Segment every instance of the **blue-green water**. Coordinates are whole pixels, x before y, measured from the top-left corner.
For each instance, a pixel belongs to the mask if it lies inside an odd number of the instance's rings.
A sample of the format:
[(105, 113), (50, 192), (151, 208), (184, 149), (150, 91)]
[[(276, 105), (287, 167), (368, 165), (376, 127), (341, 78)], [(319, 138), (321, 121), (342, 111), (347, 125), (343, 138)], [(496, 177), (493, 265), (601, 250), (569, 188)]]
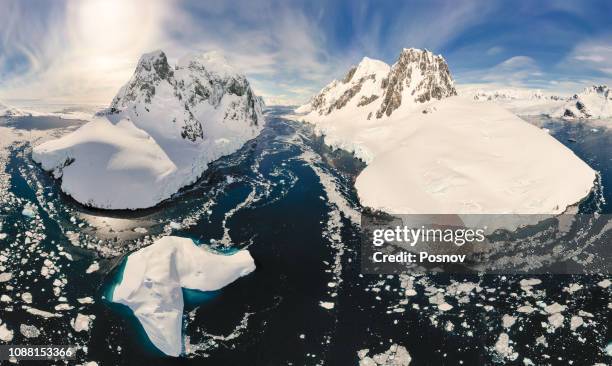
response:
[[(95, 360), (102, 365), (165, 364), (230, 365), (357, 365), (357, 351), (368, 348), (371, 355), (386, 351), (392, 343), (405, 346), (413, 358), (412, 365), (518, 363), (528, 358), (536, 364), (573, 362), (578, 365), (610, 362), (604, 351), (609, 341), (609, 290), (595, 284), (603, 278), (574, 276), (543, 276), (533, 295), (525, 294), (518, 277), (445, 275), (410, 277), (360, 275), (358, 229), (329, 198), (344, 200), (351, 209), (360, 210), (352, 184), (363, 165), (346, 153), (330, 151), (307, 126), (278, 117), (285, 110), (270, 110), (266, 130), (237, 153), (215, 162), (197, 183), (156, 208), (134, 212), (107, 212), (85, 208), (59, 192), (58, 184), (29, 160), (27, 143), (14, 145), (7, 170), (11, 177), (12, 198), (5, 202), (0, 218), (8, 238), (0, 243), (10, 260), (3, 271), (15, 274), (5, 292), (14, 300), (11, 311), (0, 309), (0, 319), (15, 331), (13, 343), (75, 343), (88, 347), (78, 355), (81, 360)], [(184, 236), (215, 249), (229, 251), (248, 248), (256, 263), (255, 272), (212, 294), (185, 290), (186, 307), (184, 325), (187, 353), (179, 359), (164, 358), (147, 339), (145, 332), (127, 307), (110, 303), (107, 296), (120, 278), (125, 256), (163, 233)], [(584, 203), (581, 210), (611, 213), (611, 132), (583, 124), (540, 119), (534, 122), (548, 127), (553, 135), (601, 173), (602, 190)], [(552, 331), (541, 323), (548, 323), (548, 315), (539, 310), (531, 314), (517, 313), (517, 308), (526, 304), (540, 310), (540, 303), (565, 305), (565, 325)], [(493, 348), (501, 332), (508, 333), (517, 360), (501, 359)], [(95, 315), (89, 331), (76, 332), (69, 323), (78, 313)], [(482, 289), (465, 295), (452, 294), (453, 282), (474, 282)], [(35, 324), (42, 332), (38, 339), (26, 339), (18, 332), (21, 323)], [(442, 313), (431, 301), (432, 295), (443, 292), (454, 309)], [(31, 252), (24, 242), (24, 232), (41, 233), (39, 248)], [(45, 259), (49, 258), (60, 270), (46, 278), (39, 275)], [(63, 315), (47, 319), (31, 315), (23, 305)], [(20, 212), (28, 202), (36, 206), (37, 219), (26, 219)], [(581, 315), (587, 325), (571, 331), (570, 317)], [(506, 313), (517, 316), (516, 324), (505, 330), (501, 319)], [(67, 280), (58, 297), (53, 292), (54, 279)], [(33, 304), (25, 304), (17, 294), (28, 291), (33, 294)], [(336, 192), (321, 184), (322, 176), (333, 179)], [(60, 296), (74, 309), (56, 311)], [(406, 281), (413, 282), (416, 296), (406, 296)], [(93, 261), (99, 262), (100, 269), (87, 275), (86, 270)], [(583, 288), (573, 293), (563, 290), (574, 282)], [(80, 304), (77, 299), (92, 296), (95, 304)], [(335, 304), (331, 310), (321, 306), (321, 301)], [(170, 222), (181, 223), (181, 229), (172, 229)], [(146, 228), (147, 233), (138, 233), (134, 228)], [(542, 336), (546, 344), (535, 345)], [(226, 248), (224, 237), (232, 244)], [(70, 260), (62, 252), (71, 254)]]

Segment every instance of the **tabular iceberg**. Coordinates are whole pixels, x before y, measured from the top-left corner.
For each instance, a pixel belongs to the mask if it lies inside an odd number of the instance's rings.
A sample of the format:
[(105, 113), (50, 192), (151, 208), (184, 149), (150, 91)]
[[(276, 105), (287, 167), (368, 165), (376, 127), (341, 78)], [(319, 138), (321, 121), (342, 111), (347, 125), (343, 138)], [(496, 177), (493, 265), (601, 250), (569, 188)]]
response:
[(531, 125), (499, 106), (458, 96), (446, 60), (425, 50), (404, 49), (393, 66), (366, 58), (341, 81), (333, 81), (307, 104), (297, 109), (300, 119), (313, 123), (329, 145), (351, 151), (368, 164), (355, 181), (362, 205), (392, 213), (405, 214), (463, 214), (474, 213), (559, 214), (588, 195), (596, 179), (596, 173), (571, 151), (545, 132)]
[(152, 343), (160, 350), (169, 356), (179, 356), (182, 349), (182, 320), (184, 303), (181, 288), (208, 291), (218, 290), (255, 270), (255, 265), (253, 259), (248, 251), (242, 250), (232, 255), (222, 255), (216, 254), (196, 245), (191, 239), (169, 236), (158, 240), (153, 244), (129, 255), (124, 269), (122, 281), (114, 288), (111, 301), (129, 306), (142, 325)]
[(160, 50), (142, 56), (130, 81), (122, 87), (108, 109), (97, 114), (94, 120), (76, 131), (57, 140), (44, 143), (34, 148), (32, 156), (45, 170), (53, 171), (56, 178), (62, 177), (62, 189), (78, 201), (94, 207), (110, 209), (134, 209), (150, 207), (168, 198), (182, 187), (195, 182), (207, 168), (208, 164), (222, 156), (235, 152), (247, 141), (257, 136), (264, 127), (263, 101), (254, 94), (247, 79), (228, 65), (223, 57), (214, 52), (183, 57), (174, 68), (170, 67), (165, 54)]

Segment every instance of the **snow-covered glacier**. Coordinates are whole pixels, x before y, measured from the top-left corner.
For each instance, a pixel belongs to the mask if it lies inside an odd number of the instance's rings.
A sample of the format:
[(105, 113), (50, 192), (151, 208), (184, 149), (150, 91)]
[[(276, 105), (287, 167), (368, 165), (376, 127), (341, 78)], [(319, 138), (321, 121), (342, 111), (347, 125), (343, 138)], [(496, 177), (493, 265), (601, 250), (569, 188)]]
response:
[(381, 61), (366, 59), (349, 71), (344, 80), (331, 82), (307, 104), (297, 109), (297, 118), (314, 124), (329, 145), (351, 151), (368, 164), (357, 178), (356, 187), (362, 205), (394, 213), (461, 214), (476, 213), (559, 214), (589, 195), (596, 179), (596, 172), (564, 146), (544, 131), (528, 123), (496, 104), (479, 102), (473, 98), (458, 96), (448, 67), (443, 57), (425, 50), (403, 49), (396, 63), (390, 66)]
[(142, 325), (150, 341), (160, 350), (169, 356), (180, 356), (183, 347), (182, 332), (182, 323), (184, 302), (181, 288), (205, 291), (216, 291), (255, 270), (255, 264), (248, 250), (242, 250), (230, 255), (217, 254), (195, 244), (191, 239), (171, 236), (167, 236), (157, 240), (154, 244), (138, 250), (128, 256), (121, 280), (113, 290), (112, 301), (129, 307)]
[(93, 120), (76, 131), (57, 140), (47, 142), (35, 147), (32, 154), (33, 159), (62, 180), (62, 190), (80, 202), (97, 208), (114, 209), (135, 209), (151, 207), (168, 198), (184, 186), (194, 183), (206, 169), (209, 163), (240, 148), (245, 142), (257, 136), (265, 124), (262, 99), (255, 95), (246, 77), (237, 71), (218, 53), (193, 54), (180, 58), (176, 66), (171, 67), (163, 51), (155, 51), (142, 56), (131, 79), (119, 91), (108, 108), (96, 114)]

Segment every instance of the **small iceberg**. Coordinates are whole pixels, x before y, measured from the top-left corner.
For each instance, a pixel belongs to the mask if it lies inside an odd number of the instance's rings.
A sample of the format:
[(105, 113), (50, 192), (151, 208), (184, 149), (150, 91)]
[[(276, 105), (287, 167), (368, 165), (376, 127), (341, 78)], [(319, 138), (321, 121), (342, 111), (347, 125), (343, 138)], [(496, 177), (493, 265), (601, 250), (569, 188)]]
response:
[(23, 210), (22, 211), (22, 215), (29, 218), (33, 218), (37, 215), (36, 214), (35, 208), (34, 208), (28, 204), (29, 205), (24, 206)]
[(156, 241), (151, 245), (128, 255), (121, 282), (113, 289), (112, 301), (129, 307), (142, 325), (150, 340), (158, 349), (170, 356), (179, 356), (182, 349), (182, 320), (184, 303), (182, 288), (203, 291), (216, 291), (255, 270), (254, 260), (247, 250), (241, 250), (231, 255), (223, 255), (214, 253), (196, 245), (191, 239), (172, 236), (166, 236)]

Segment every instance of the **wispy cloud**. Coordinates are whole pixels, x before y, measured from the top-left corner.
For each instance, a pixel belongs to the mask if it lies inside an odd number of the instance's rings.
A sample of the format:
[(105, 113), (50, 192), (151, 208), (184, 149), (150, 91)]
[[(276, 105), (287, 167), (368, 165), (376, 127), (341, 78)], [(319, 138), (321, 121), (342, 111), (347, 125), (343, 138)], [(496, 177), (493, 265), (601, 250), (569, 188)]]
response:
[(137, 1), (103, 0), (75, 1), (62, 2), (9, 1), (7, 5), (8, 11), (3, 11), (0, 17), (0, 34), (4, 34), (1, 47), (4, 58), (0, 59), (1, 81), (0, 97), (7, 99), (25, 98), (55, 100), (88, 101), (97, 102), (108, 101), (120, 85), (127, 80), (140, 54), (155, 47), (164, 39), (160, 25), (168, 15), (166, 2), (160, 1)]
[(490, 56), (498, 55), (504, 51), (504, 48), (501, 46), (494, 46), (492, 47), (491, 47), (486, 50), (486, 54)]
[[(261, 2), (239, 1), (230, 3), (222, 1), (188, 2), (153, 0), (126, 1), (120, 0), (76, 0), (64, 2), (41, 2), (38, 8), (28, 1), (8, 1), (8, 10), (0, 14), (0, 32), (2, 36), (0, 63), (0, 99), (19, 99), (28, 98), (80, 102), (87, 101), (108, 103), (120, 86), (128, 80), (141, 53), (160, 48), (164, 49), (172, 61), (189, 52), (221, 51), (239, 69), (248, 74), (258, 92), (264, 95), (286, 94), (288, 99), (305, 100), (314, 88), (329, 78), (341, 57), (333, 57), (326, 53), (325, 38), (312, 20), (306, 17), (299, 7), (293, 7), (283, 2)], [(283, 83), (294, 87), (279, 91), (278, 85)]]
[(268, 98), (294, 103), (304, 101), (334, 78), (341, 77), (352, 64), (367, 56), (393, 62), (403, 47), (427, 48), (445, 56), (460, 82), (510, 83), (516, 85), (556, 85), (593, 80), (610, 80), (612, 72), (610, 43), (612, 29), (607, 15), (612, 7), (608, 1), (596, 0), (585, 5), (573, 2), (491, 1), (456, 0), (411, 1), (237, 0), (231, 2), (215, 0), (0, 0), (0, 99), (17, 99), (30, 98), (52, 101), (108, 103), (119, 87), (128, 80), (140, 55), (155, 49), (164, 49), (172, 62), (189, 52), (220, 50), (232, 64), (246, 73), (258, 93)]
[(516, 87), (526, 87), (532, 85), (541, 78), (543, 74), (541, 69), (533, 58), (521, 55), (517, 55), (509, 58), (498, 64), (492, 67), (480, 70), (465, 72), (460, 75), (459, 81), (463, 83), (482, 83), (503, 84)]
[(587, 41), (579, 43), (569, 55), (562, 61), (560, 66), (569, 69), (578, 67), (584, 69), (589, 69), (600, 73), (608, 77), (612, 77), (612, 36), (609, 37)]

